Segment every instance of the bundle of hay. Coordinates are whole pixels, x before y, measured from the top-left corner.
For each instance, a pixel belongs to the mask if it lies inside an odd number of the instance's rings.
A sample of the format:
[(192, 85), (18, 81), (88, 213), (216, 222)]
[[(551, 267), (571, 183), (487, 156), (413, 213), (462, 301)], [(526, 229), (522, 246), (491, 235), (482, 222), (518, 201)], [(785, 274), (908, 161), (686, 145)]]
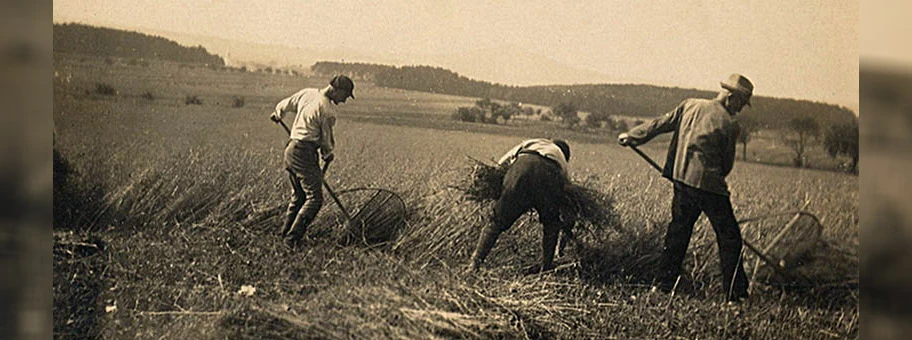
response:
[[(591, 230), (600, 230), (606, 226), (617, 228), (617, 216), (614, 212), (612, 197), (597, 190), (575, 183), (571, 183), (564, 187), (566, 195), (561, 207), (562, 217), (566, 220), (575, 221), (575, 226)], [(481, 203), (486, 203), (498, 199), (502, 190), (503, 179), (509, 167), (498, 164), (492, 165), (469, 157), (468, 176), (464, 177), (462, 182), (451, 187), (461, 191), (467, 199)]]
[(613, 208), (614, 204), (613, 198), (609, 195), (579, 184), (572, 183), (565, 187), (566, 198), (565, 203), (562, 207), (562, 216), (576, 222), (576, 226), (581, 226), (589, 230), (599, 230), (606, 226), (618, 229), (618, 217)]
[(498, 164), (491, 165), (468, 156), (469, 163), (468, 167), (468, 176), (464, 178), (463, 182), (458, 185), (452, 187), (461, 191), (467, 199), (481, 203), (484, 203), (498, 199), (501, 193), (503, 180), (506, 173), (509, 167)]

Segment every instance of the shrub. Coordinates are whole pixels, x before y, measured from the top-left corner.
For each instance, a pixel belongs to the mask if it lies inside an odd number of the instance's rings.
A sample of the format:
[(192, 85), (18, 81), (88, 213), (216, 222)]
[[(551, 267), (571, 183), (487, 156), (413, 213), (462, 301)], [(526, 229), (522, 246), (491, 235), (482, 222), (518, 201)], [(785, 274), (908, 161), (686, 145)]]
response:
[(580, 123), (581, 119), (579, 118), (577, 106), (573, 103), (569, 102), (562, 102), (555, 106), (552, 110), (553, 114), (560, 119), (564, 126), (571, 129), (575, 127)]
[(201, 99), (194, 95), (195, 96), (191, 96), (187, 95), (185, 99), (185, 104), (188, 105), (202, 105), (203, 103)]
[(469, 122), (474, 122), (474, 117), (469, 107), (460, 107), (451, 115), (452, 119), (460, 121)]
[(602, 127), (602, 122), (605, 122), (607, 127), (614, 127), (610, 124), (613, 123), (613, 118), (608, 114), (603, 112), (595, 111), (586, 116), (585, 121), (587, 127), (594, 128), (598, 128)]
[(95, 93), (103, 95), (113, 96), (117, 94), (117, 93), (116, 89), (112, 86), (106, 83), (96, 83), (95, 89)]
[(617, 131), (624, 132), (628, 131), (629, 129), (628, 125), (626, 121), (622, 119), (619, 119), (615, 120), (613, 128)]
[(823, 140), (824, 148), (829, 155), (834, 158), (840, 154), (848, 156), (852, 159), (848, 169), (853, 172), (857, 172), (857, 165), (859, 157), (859, 128), (857, 119), (849, 123), (833, 125), (828, 126), (824, 132), (824, 138)]
[(236, 96), (233, 98), (232, 107), (237, 108), (243, 107), (245, 104), (245, 98)]
[(141, 98), (148, 100), (150, 100), (150, 101), (155, 99), (153, 95), (150, 91), (145, 91), (141, 96)]

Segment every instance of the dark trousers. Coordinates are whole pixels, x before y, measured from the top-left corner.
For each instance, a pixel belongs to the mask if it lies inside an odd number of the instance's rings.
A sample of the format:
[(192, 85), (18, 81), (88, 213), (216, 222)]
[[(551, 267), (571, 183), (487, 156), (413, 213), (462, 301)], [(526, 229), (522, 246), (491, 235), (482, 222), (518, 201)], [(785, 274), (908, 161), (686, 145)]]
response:
[(478, 266), (482, 263), (501, 233), (509, 229), (519, 217), (531, 209), (535, 209), (539, 215), (539, 219), (543, 226), (542, 253), (542, 265), (545, 269), (552, 267), (554, 254), (558, 237), (563, 225), (560, 216), (560, 207), (563, 203), (564, 197), (563, 187), (566, 181), (561, 174), (558, 164), (543, 157), (531, 154), (520, 154), (505, 175), (503, 182), (503, 190), (494, 207), (493, 224), (487, 227), (483, 231), (473, 256), (474, 265)]
[(710, 221), (716, 236), (725, 289), (730, 298), (746, 296), (748, 282), (743, 268), (741, 255), (742, 241), (741, 233), (728, 196), (712, 193), (675, 182), (672, 206), (672, 220), (667, 229), (662, 259), (660, 279), (664, 281), (674, 280), (679, 274), (693, 230), (695, 224), (701, 213), (705, 213)]
[(316, 143), (291, 140), (286, 147), (284, 157), (286, 168), (292, 188), (292, 195), (286, 211), (285, 223), (281, 235), (297, 239), (301, 238), (305, 233), (308, 226), (315, 218), (322, 206), (323, 201), (322, 190), (322, 172), (319, 166), (319, 158), (317, 152), (318, 147)]

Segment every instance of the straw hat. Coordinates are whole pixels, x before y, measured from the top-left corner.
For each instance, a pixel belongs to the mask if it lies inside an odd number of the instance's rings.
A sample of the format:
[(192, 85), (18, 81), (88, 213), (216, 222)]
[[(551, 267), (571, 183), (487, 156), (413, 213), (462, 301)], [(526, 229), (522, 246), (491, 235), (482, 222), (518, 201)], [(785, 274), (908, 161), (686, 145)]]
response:
[(731, 75), (727, 80), (720, 82), (721, 87), (734, 93), (742, 95), (746, 98), (748, 107), (750, 104), (750, 100), (754, 87), (750, 80), (740, 74), (735, 73)]

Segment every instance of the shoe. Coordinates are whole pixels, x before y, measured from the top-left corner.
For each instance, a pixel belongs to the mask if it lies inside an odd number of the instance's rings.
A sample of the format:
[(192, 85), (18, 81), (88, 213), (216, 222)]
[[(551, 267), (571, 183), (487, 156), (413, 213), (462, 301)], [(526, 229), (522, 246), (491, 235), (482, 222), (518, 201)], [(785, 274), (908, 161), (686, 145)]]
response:
[(733, 303), (740, 303), (749, 298), (749, 294), (745, 291), (734, 293), (728, 296), (728, 302)]
[(287, 246), (291, 249), (294, 250), (302, 246), (303, 242), (303, 238), (301, 237), (297, 237), (293, 235), (289, 235), (283, 238), (286, 245)]
[(703, 288), (703, 284), (699, 282), (693, 281), (683, 276), (667, 279), (662, 279), (658, 280), (654, 287), (659, 290), (663, 291), (665, 293), (670, 293), (674, 292), (679, 293), (686, 293), (691, 294)]
[(675, 285), (676, 281), (674, 280), (658, 280), (653, 286), (653, 288), (661, 291), (665, 293), (670, 293), (675, 289)]

